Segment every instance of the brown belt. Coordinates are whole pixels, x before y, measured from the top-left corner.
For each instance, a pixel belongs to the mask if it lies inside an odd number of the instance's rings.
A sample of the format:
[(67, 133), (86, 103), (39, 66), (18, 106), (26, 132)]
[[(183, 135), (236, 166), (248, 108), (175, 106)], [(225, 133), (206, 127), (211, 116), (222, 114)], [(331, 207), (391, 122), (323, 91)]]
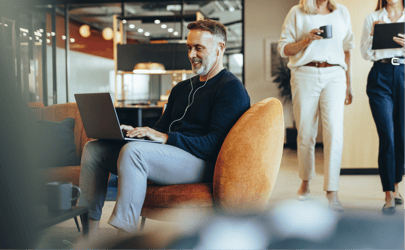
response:
[(387, 58), (376, 61), (374, 62), (381, 63), (396, 65), (405, 64), (405, 62), (404, 58), (397, 58), (393, 57), (395, 58)]
[(326, 62), (311, 62), (303, 66), (309, 66), (322, 68), (327, 67), (338, 66), (340, 65), (334, 64), (330, 64)]

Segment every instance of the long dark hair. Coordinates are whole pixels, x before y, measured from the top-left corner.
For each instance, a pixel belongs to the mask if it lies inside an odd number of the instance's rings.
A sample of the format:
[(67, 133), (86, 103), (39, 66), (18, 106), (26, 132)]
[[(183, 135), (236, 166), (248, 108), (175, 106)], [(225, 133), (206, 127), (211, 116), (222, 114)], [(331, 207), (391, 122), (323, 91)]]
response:
[[(377, 7), (376, 6), (376, 11), (380, 10), (381, 9), (386, 7), (387, 5), (387, 0), (378, 0)], [(404, 3), (403, 4), (404, 6)]]

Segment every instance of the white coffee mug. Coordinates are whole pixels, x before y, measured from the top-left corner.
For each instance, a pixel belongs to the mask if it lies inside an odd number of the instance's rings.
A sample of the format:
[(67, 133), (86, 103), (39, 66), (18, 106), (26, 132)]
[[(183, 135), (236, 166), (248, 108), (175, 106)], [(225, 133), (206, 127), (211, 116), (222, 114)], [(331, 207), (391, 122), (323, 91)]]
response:
[[(80, 195), (81, 191), (80, 188), (74, 185), (70, 182), (51, 182), (46, 184), (47, 196), (47, 200), (48, 210), (66, 210), (71, 209), (71, 202), (78, 199)], [(72, 198), (72, 189), (75, 188), (79, 191), (76, 197)]]

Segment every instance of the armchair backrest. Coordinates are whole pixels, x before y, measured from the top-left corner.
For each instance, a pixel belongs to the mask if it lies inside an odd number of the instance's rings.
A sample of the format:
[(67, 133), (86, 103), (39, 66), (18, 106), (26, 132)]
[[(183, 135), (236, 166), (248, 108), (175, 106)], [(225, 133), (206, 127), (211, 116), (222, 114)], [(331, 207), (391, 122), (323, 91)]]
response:
[(255, 104), (247, 111), (240, 118), (230, 131), (225, 139), (217, 159), (214, 175), (213, 188), (214, 202), (227, 212), (242, 212), (263, 211), (266, 207), (276, 180), (278, 174), (282, 156), (284, 141), (284, 125), (283, 110), (281, 102), (275, 98), (269, 98)]

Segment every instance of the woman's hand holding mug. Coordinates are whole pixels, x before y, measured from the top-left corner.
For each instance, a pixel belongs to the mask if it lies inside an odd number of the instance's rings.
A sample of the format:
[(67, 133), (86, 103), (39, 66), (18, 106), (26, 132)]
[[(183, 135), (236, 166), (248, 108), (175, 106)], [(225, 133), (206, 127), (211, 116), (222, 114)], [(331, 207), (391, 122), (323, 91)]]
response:
[(303, 37), (303, 39), (304, 43), (308, 45), (312, 43), (315, 40), (319, 40), (323, 39), (322, 36), (318, 35), (318, 33), (323, 33), (323, 30), (318, 29), (314, 29), (312, 30), (311, 30), (308, 34)]

